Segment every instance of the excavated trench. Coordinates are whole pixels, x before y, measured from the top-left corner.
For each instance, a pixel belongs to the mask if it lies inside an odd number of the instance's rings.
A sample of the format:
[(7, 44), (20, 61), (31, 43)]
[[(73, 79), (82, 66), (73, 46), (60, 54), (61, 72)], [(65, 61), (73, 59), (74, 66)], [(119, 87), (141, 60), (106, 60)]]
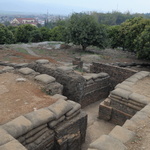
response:
[(100, 119), (98, 119), (98, 113), (99, 105), (102, 100), (98, 101), (89, 105), (82, 109), (87, 113), (88, 117), (88, 123), (87, 127), (85, 143), (82, 146), (82, 150), (87, 150), (89, 147), (90, 143), (91, 143), (101, 136), (101, 135), (106, 134), (106, 135), (110, 133), (109, 132), (115, 127), (115, 125), (107, 121)]

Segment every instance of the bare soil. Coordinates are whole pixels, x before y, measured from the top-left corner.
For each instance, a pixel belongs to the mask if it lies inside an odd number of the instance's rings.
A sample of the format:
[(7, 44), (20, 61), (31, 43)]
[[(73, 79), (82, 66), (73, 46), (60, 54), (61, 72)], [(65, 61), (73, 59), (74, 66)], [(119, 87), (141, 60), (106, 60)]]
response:
[(24, 82), (17, 82), (16, 79), (21, 78), (23, 77), (20, 75), (15, 74), (11, 73), (2, 73), (4, 74), (0, 74), (0, 124), (3, 124), (23, 114), (42, 108), (50, 105), (56, 101), (57, 100), (53, 99), (49, 96), (42, 92), (39, 85), (33, 81), (30, 80), (26, 78), (26, 81)]

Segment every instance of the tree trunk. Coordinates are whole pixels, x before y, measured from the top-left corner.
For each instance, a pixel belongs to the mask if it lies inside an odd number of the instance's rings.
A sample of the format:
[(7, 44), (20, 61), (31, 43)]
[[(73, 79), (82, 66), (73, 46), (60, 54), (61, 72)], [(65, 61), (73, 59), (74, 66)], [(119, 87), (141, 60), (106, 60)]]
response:
[(88, 46), (82, 45), (82, 50), (85, 51), (87, 47)]

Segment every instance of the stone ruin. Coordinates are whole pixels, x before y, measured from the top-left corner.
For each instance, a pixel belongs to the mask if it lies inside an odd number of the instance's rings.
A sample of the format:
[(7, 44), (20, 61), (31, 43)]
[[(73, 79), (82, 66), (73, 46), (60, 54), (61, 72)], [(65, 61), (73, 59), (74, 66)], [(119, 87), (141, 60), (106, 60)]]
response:
[[(25, 114), (1, 126), (0, 127), (0, 150), (28, 150), (69, 150), (80, 150), (82, 144), (85, 140), (87, 125), (87, 115), (80, 108), (104, 98), (107, 98), (99, 104), (99, 118), (110, 121), (118, 125), (111, 131), (109, 135), (103, 135), (91, 144), (89, 150), (125, 150), (126, 148), (125, 143), (126, 143), (134, 138), (136, 134), (132, 129), (139, 125), (141, 120), (145, 120), (148, 118), (149, 110), (149, 100), (141, 95), (134, 93), (130, 87), (130, 85), (145, 77), (150, 75), (150, 72), (137, 72), (129, 69), (125, 69), (105, 64), (93, 63), (90, 68), (90, 73), (86, 72), (82, 73), (74, 72), (72, 67), (56, 67), (52, 65), (46, 60), (36, 60), (38, 61), (28, 64), (18, 64), (6, 62), (0, 62), (0, 65), (6, 66), (0, 73), (15, 70), (15, 72), (20, 73), (38, 82), (42, 85), (43, 90), (57, 100), (55, 103), (49, 106), (27, 114)], [(75, 67), (82, 69), (83, 65), (80, 59), (76, 59), (74, 63)]]

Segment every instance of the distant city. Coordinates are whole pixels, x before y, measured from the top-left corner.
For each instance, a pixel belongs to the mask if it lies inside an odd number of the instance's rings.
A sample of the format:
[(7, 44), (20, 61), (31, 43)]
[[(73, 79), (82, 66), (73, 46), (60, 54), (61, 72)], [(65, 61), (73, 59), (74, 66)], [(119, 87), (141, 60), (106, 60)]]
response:
[(68, 16), (58, 15), (49, 14), (48, 12), (45, 14), (33, 14), (17, 13), (12, 13), (8, 12), (10, 13), (0, 13), (0, 23), (1, 23), (7, 26), (7, 25), (11, 25), (11, 22), (16, 18), (34, 18), (37, 22), (39, 24), (43, 26), (45, 22), (45, 20), (51, 22), (55, 22), (59, 20), (66, 20), (64, 19), (68, 18)]

